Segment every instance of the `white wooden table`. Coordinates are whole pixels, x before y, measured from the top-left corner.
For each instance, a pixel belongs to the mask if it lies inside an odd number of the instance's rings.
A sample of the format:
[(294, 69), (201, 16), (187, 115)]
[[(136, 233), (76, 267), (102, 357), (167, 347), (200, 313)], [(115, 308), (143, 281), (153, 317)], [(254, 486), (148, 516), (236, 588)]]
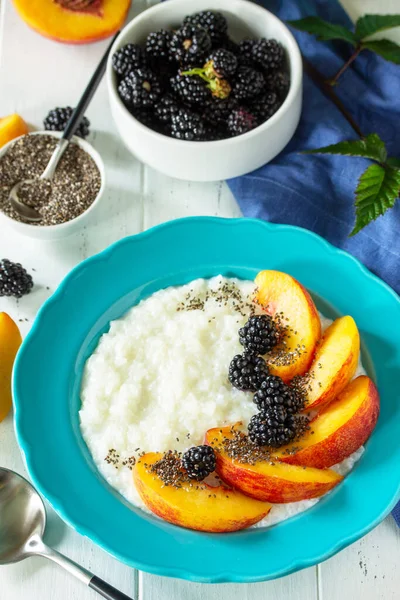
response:
[[(33, 273), (36, 285), (33, 293), (20, 300), (0, 298), (0, 311), (6, 311), (18, 322), (23, 333), (27, 332), (40, 306), (74, 265), (124, 236), (137, 233), (160, 222), (179, 217), (193, 215), (239, 216), (240, 212), (225, 183), (195, 184), (172, 180), (137, 162), (121, 144), (112, 121), (104, 81), (88, 111), (94, 132), (90, 140), (105, 158), (108, 183), (106, 195), (94, 224), (75, 236), (58, 242), (42, 242), (26, 239), (6, 229), (0, 230), (0, 257), (22, 262)], [(47, 542), (130, 595), (141, 600), (236, 600), (359, 600), (398, 600), (400, 596), (400, 533), (391, 516), (370, 534), (325, 563), (276, 581), (249, 585), (200, 585), (141, 573), (122, 565), (68, 527), (50, 509)], [(26, 27), (16, 14), (9, 0), (2, 0), (2, 11), (0, 41), (0, 115), (18, 112), (39, 129), (43, 118), (52, 107), (75, 104), (107, 42), (78, 47), (61, 45), (43, 38)], [(20, 564), (1, 568), (0, 600), (75, 600), (94, 597), (94, 593), (51, 564), (39, 559), (31, 559)], [(24, 469), (13, 431), (12, 416), (0, 424), (0, 464), (24, 474)], [(400, 12), (399, 0), (344, 0), (352, 18), (364, 12)], [(134, 0), (131, 17), (151, 3), (145, 0)], [(368, 503), (368, 489), (364, 500)], [(400, 39), (398, 30), (394, 35)]]

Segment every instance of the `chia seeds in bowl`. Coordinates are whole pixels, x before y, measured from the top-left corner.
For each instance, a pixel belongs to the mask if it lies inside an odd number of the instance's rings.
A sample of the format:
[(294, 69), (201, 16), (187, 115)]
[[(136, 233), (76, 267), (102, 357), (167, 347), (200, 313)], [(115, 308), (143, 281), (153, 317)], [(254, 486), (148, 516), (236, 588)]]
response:
[[(13, 142), (0, 157), (0, 209), (6, 216), (15, 221), (39, 228), (59, 225), (67, 223), (75, 219), (87, 211), (98, 197), (102, 184), (102, 176), (94, 158), (79, 144), (71, 142), (64, 154), (51, 181), (40, 180), (39, 178), (47, 166), (58, 140), (58, 136), (43, 134), (30, 134), (22, 137)], [(41, 212), (42, 218), (40, 222), (34, 223), (25, 221), (12, 207), (9, 200), (9, 194), (12, 188), (16, 183), (28, 179), (38, 179), (33, 183), (21, 187), (19, 197), (28, 205)]]

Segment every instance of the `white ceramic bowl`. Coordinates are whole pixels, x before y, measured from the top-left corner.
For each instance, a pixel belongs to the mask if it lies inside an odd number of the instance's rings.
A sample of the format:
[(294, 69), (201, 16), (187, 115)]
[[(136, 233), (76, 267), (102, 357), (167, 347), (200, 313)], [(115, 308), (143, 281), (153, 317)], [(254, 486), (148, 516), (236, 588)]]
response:
[[(82, 227), (87, 224), (95, 208), (98, 204), (103, 194), (105, 186), (105, 172), (103, 160), (98, 152), (93, 147), (90, 143), (76, 136), (74, 136), (72, 141), (78, 145), (91, 156), (98, 168), (101, 176), (101, 184), (99, 192), (93, 203), (79, 216), (67, 222), (61, 224), (49, 226), (34, 225), (26, 223), (19, 222), (7, 216), (0, 210), (0, 223), (2, 227), (11, 227), (20, 233), (32, 238), (47, 240), (52, 240), (65, 237), (74, 233)], [(48, 131), (31, 132), (27, 135), (49, 135), (53, 137), (60, 138), (63, 133)], [(0, 149), (0, 158), (5, 154), (10, 146), (19, 138), (15, 138)]]
[[(199, 181), (209, 181), (232, 178), (254, 170), (272, 160), (287, 144), (293, 135), (300, 118), (302, 95), (302, 64), (300, 51), (294, 38), (286, 26), (270, 12), (256, 4), (243, 0), (169, 0), (143, 12), (130, 22), (123, 30), (115, 42), (110, 55), (107, 68), (107, 81), (112, 113), (122, 139), (131, 152), (141, 161), (170, 176), (180, 179)], [(150, 32), (163, 28), (175, 28), (189, 14), (208, 9), (222, 12), (228, 20), (228, 31), (236, 42), (247, 37), (258, 38), (274, 38), (281, 42), (286, 50), (291, 80), (289, 92), (284, 102), (277, 112), (266, 122), (248, 133), (229, 139), (210, 142), (193, 142), (174, 139), (158, 133), (146, 127), (132, 116), (119, 98), (111, 61), (113, 53), (128, 42), (143, 43)]]

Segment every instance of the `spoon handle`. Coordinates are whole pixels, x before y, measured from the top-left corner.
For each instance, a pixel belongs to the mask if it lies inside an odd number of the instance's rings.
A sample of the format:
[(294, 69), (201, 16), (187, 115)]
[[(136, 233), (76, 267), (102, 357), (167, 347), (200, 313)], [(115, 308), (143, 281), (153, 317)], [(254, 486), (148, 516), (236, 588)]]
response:
[(97, 576), (93, 576), (89, 583), (89, 587), (95, 591), (108, 600), (133, 600), (127, 596), (123, 593), (119, 591), (109, 584), (98, 577)]
[(113, 38), (88, 84), (78, 104), (72, 114), (64, 130), (62, 138), (70, 141), (80, 123), (89, 104), (95, 92), (103, 77), (106, 68), (108, 56), (115, 40), (119, 36), (119, 30)]

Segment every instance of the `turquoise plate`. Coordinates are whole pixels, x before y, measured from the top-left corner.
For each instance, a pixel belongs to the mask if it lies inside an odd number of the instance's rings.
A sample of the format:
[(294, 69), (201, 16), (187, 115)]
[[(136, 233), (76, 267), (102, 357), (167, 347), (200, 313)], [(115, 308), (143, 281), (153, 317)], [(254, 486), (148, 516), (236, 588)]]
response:
[[(33, 482), (65, 521), (124, 563), (145, 571), (202, 582), (255, 582), (279, 577), (323, 561), (368, 532), (386, 516), (400, 497), (400, 301), (393, 291), (353, 258), (306, 230), (245, 219), (191, 218), (170, 222), (119, 242), (76, 267), (42, 308), (18, 355), (14, 373), (15, 420), (17, 436)], [(78, 418), (80, 384), (83, 365), (111, 320), (120, 317), (129, 307), (161, 288), (219, 274), (251, 279), (262, 269), (278, 269), (290, 273), (311, 290), (319, 306), (329, 316), (351, 313), (359, 326), (364, 346), (364, 360), (380, 391), (382, 408), (378, 424), (359, 463), (341, 485), (310, 510), (269, 529), (252, 529), (230, 534), (203, 534), (171, 525), (133, 508), (105, 482), (97, 471), (80, 434)]]

